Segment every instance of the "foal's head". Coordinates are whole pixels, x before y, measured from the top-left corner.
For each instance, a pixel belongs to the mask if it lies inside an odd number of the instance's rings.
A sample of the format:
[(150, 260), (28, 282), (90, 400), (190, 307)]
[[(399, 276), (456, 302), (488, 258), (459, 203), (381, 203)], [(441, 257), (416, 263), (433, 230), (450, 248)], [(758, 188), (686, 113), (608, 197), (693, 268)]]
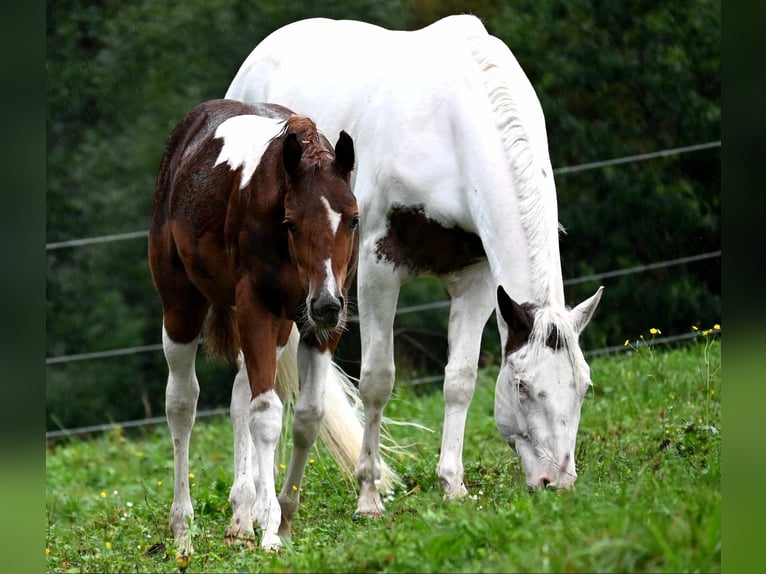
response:
[(355, 159), (352, 138), (342, 130), (334, 149), (309, 119), (294, 115), (287, 120), (284, 133), (283, 162), (287, 177), (283, 224), (287, 231), (289, 252), (307, 294), (305, 301), (305, 323), (321, 338), (343, 327), (345, 321), (347, 291), (356, 267), (358, 250), (358, 206), (350, 188), (350, 177)]
[(495, 399), (495, 420), (500, 433), (520, 457), (528, 486), (535, 488), (567, 488), (573, 485), (577, 477), (575, 466), (575, 445), (583, 400), (591, 384), (590, 371), (579, 346), (578, 337), (589, 321), (601, 297), (601, 289), (592, 297), (571, 310), (542, 307), (515, 303), (500, 286), (498, 292), (498, 308), (508, 328), (508, 332), (502, 365), (497, 381)]

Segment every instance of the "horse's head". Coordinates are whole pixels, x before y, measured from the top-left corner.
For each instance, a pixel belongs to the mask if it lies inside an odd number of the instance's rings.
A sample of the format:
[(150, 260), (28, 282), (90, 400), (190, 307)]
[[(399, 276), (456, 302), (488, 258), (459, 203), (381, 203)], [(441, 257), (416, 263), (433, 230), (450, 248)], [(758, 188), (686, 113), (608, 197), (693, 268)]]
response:
[(575, 463), (575, 446), (582, 402), (591, 384), (590, 371), (579, 346), (578, 337), (589, 321), (599, 302), (603, 288), (599, 288), (595, 295), (571, 310), (557, 310), (550, 307), (537, 307), (527, 304), (518, 304), (510, 298), (502, 287), (498, 287), (498, 308), (508, 328), (503, 361), (496, 385), (495, 408), (495, 422), (502, 436), (516, 452), (520, 458), (528, 486), (535, 488), (570, 488), (577, 478)]
[(357, 263), (359, 214), (356, 200), (350, 188), (350, 175), (354, 165), (354, 149), (351, 137), (342, 130), (334, 149), (308, 118), (293, 116), (287, 122), (282, 157), (288, 183), (285, 198), (285, 215), (283, 224), (287, 231), (289, 253), (306, 291), (304, 319), (317, 334), (338, 330), (344, 325), (346, 313), (346, 295)]

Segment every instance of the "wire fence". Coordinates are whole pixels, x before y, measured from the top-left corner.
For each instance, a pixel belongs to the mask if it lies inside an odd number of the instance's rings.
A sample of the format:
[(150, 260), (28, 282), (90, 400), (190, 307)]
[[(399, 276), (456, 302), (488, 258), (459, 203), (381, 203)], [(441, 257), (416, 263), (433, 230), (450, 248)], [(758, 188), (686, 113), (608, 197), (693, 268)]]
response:
[[(718, 140), (703, 143), (640, 154), (564, 167), (554, 169), (554, 174), (559, 175), (583, 172), (589, 170), (671, 156), (721, 147), (722, 142)], [(46, 251), (91, 245), (109, 242), (144, 238), (148, 237), (148, 230), (130, 232), (53, 242), (46, 244)]]
[[(721, 147), (721, 140), (698, 144), (571, 166), (554, 169), (554, 174), (561, 175), (576, 173), (588, 170), (648, 160)], [(709, 252), (588, 275), (564, 280), (564, 285), (574, 285), (691, 263), (721, 257), (721, 250)], [(162, 350), (162, 345), (158, 343), (132, 347), (47, 357), (46, 366), (79, 361), (102, 359)], [(167, 420), (162, 416), (128, 421), (108, 423), (77, 428), (48, 431), (45, 436), (47, 440), (90, 434), (120, 428), (138, 427), (163, 423)], [(87, 246), (110, 242), (146, 238), (148, 230), (138, 231), (47, 243), (46, 251)], [(399, 308), (396, 316), (449, 307), (450, 300), (443, 300)], [(651, 345), (664, 345), (683, 341), (696, 337), (698, 333), (686, 333), (656, 338), (651, 341)], [(438, 374), (411, 379), (399, 383), (413, 386), (442, 381), (444, 375)], [(620, 345), (585, 351), (585, 356), (596, 356), (625, 351), (630, 347)], [(229, 413), (225, 407), (198, 411), (197, 419)], [(634, 343), (633, 348), (648, 344), (644, 340)], [(351, 322), (358, 322), (357, 315), (347, 319)]]
[[(638, 273), (720, 257), (721, 250), (663, 261), (574, 278), (565, 280), (564, 285), (571, 285)], [(46, 358), (46, 365), (50, 365), (80, 361), (98, 359), (149, 352), (161, 351), (162, 347), (160, 343), (115, 349), (55, 356)], [(438, 301), (408, 306), (397, 309), (396, 316), (449, 307), (451, 300)], [(348, 322), (358, 322), (358, 315), (348, 317)]]

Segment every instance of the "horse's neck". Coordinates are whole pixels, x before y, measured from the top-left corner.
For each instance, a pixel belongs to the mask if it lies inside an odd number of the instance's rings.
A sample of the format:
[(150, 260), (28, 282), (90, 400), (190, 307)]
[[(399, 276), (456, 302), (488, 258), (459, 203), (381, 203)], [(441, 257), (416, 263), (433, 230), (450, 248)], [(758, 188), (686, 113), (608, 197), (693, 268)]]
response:
[(528, 301), (540, 306), (548, 304), (564, 306), (558, 235), (559, 229), (555, 187), (546, 150), (520, 149), (515, 145), (511, 150), (516, 156), (510, 155), (495, 125), (495, 119), (485, 110), (486, 117), (477, 113), (457, 120), (457, 134), (453, 160), (456, 171), (452, 177), (461, 190), (476, 232), (481, 238), (496, 283), (503, 286), (510, 295), (519, 302)]
[(473, 210), (478, 232), (484, 245), (490, 267), (497, 284), (503, 286), (516, 300), (532, 302), (540, 306), (549, 305), (564, 307), (564, 297), (558, 238), (558, 225), (555, 210), (551, 213), (550, 205), (536, 209), (526, 209), (522, 206), (516, 190), (513, 185), (498, 188), (489, 183), (482, 187)]
[(545, 123), (542, 108), (531, 84), (513, 55), (503, 43), (491, 36), (474, 38), (470, 43), (473, 58), (478, 68), (477, 79), (484, 89), (482, 121), (462, 122), (468, 142), (482, 142), (483, 149), (471, 150), (476, 165), (468, 168), (479, 171), (485, 179), (480, 187), (480, 201), (475, 202), (475, 210), (483, 224), (478, 227), (485, 246), (498, 246), (487, 253), (493, 273), (499, 284), (508, 285), (516, 297), (541, 305), (564, 306), (564, 299), (559, 247), (559, 229), (556, 190), (549, 156)]

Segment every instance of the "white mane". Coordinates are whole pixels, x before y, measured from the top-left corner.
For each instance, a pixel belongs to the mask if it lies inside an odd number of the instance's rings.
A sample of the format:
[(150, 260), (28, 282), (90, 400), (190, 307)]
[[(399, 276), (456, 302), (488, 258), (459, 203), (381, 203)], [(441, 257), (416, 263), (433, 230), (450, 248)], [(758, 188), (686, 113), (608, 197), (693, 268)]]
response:
[(494, 113), (518, 196), (522, 223), (529, 241), (530, 257), (530, 279), (533, 301), (539, 305), (546, 306), (554, 298), (561, 282), (556, 282), (556, 273), (551, 271), (559, 268), (558, 230), (556, 198), (552, 171), (548, 156), (544, 122), (538, 101), (525, 75), (506, 46), (496, 38), (488, 36), (471, 39), (472, 57), (480, 68), (485, 89)]

